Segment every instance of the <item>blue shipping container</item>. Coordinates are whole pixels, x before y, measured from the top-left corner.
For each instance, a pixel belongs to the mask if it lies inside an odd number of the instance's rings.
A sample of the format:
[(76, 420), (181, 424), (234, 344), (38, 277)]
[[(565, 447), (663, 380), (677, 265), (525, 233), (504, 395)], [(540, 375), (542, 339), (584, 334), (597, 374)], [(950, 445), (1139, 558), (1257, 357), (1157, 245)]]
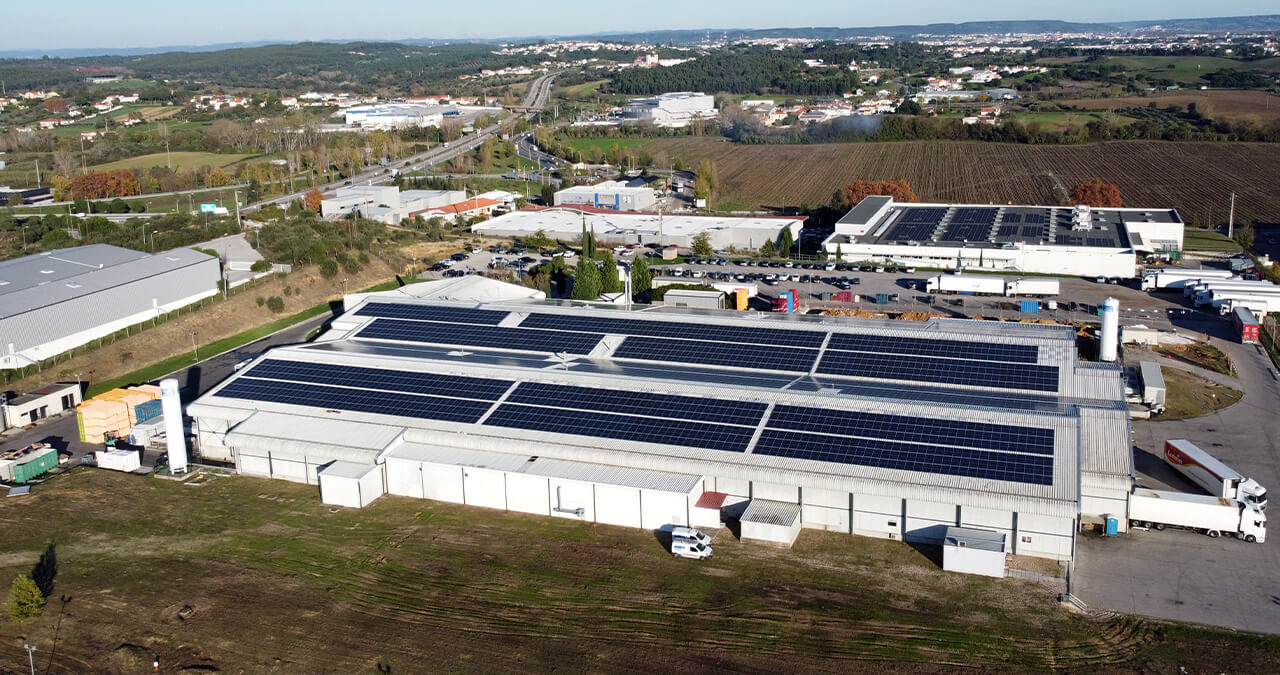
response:
[(1038, 313), (1039, 309), (1039, 301), (1031, 300), (1023, 300), (1021, 303), (1021, 312), (1026, 313)]
[(890, 302), (889, 298), (889, 294), (885, 293), (877, 293), (876, 296), (876, 304), (887, 304)]
[(135, 415), (137, 423), (141, 423), (162, 415), (162, 402), (159, 400), (151, 400), (135, 406)]

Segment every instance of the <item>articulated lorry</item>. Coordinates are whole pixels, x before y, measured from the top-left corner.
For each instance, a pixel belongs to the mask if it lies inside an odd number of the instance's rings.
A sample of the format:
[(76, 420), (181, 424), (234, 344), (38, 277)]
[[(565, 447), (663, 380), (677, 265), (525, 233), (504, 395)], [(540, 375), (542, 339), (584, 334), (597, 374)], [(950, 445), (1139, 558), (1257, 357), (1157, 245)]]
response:
[(1252, 543), (1264, 543), (1266, 519), (1264, 512), (1237, 500), (1169, 491), (1160, 491), (1143, 488), (1135, 488), (1129, 499), (1129, 519), (1131, 527), (1142, 527), (1159, 530), (1169, 527), (1192, 530), (1215, 538), (1225, 533)]
[(1267, 281), (1250, 281), (1238, 279), (1229, 279), (1225, 280), (1213, 279), (1211, 280), (1199, 280), (1195, 283), (1183, 287), (1184, 297), (1195, 297), (1203, 292), (1232, 289), (1250, 291), (1250, 292), (1260, 290), (1264, 292), (1280, 290), (1280, 286)]
[(1232, 272), (1225, 270), (1202, 269), (1198, 270), (1176, 269), (1163, 269), (1148, 272), (1142, 277), (1141, 290), (1164, 290), (1181, 289), (1187, 285), (1191, 285), (1201, 280), (1218, 279), (1228, 279), (1234, 276)]
[(940, 275), (928, 279), (926, 283), (926, 291), (932, 293), (946, 293), (976, 295), (1029, 296), (1049, 297), (1059, 295), (1059, 280), (1051, 279), (1025, 279), (1007, 280), (997, 277), (974, 275)]
[(1261, 316), (1275, 312), (1280, 312), (1280, 296), (1235, 296), (1214, 300), (1211, 304), (1222, 316), (1227, 316), (1239, 308), (1246, 308), (1257, 316)]
[(1254, 480), (1229, 467), (1202, 449), (1185, 439), (1166, 440), (1164, 451), (1165, 460), (1171, 466), (1213, 496), (1241, 501), (1260, 510), (1265, 509), (1267, 501), (1266, 489)]

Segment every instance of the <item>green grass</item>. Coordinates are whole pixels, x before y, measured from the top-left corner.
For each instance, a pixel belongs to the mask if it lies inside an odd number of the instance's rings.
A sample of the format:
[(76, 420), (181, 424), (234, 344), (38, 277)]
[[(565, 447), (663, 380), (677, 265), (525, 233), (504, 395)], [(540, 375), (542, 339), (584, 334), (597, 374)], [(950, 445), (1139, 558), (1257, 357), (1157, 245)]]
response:
[(1225, 69), (1243, 69), (1245, 64), (1232, 59), (1216, 57), (1192, 56), (1112, 56), (1106, 58), (1106, 63), (1119, 65), (1140, 76), (1156, 79), (1168, 79), (1182, 84), (1197, 85), (1202, 83), (1201, 76), (1215, 71)]
[(1167, 386), (1166, 411), (1157, 419), (1164, 420), (1178, 420), (1206, 415), (1236, 403), (1242, 398), (1242, 392), (1177, 369), (1169, 368), (1163, 370)]
[(174, 171), (185, 169), (195, 169), (202, 166), (225, 167), (257, 156), (250, 154), (226, 154), (206, 152), (177, 152), (167, 153), (161, 152), (129, 158), (90, 167), (94, 171), (108, 171), (121, 169), (142, 170), (158, 166), (170, 166), (170, 160)]
[(598, 149), (603, 156), (616, 144), (620, 150), (639, 149), (650, 143), (652, 139), (644, 138), (576, 138), (566, 140), (567, 144), (579, 151), (588, 152), (593, 148)]
[(1184, 239), (1183, 248), (1187, 251), (1230, 252), (1239, 252), (1243, 249), (1238, 243), (1222, 234), (1214, 231), (1188, 227), (1184, 229)]

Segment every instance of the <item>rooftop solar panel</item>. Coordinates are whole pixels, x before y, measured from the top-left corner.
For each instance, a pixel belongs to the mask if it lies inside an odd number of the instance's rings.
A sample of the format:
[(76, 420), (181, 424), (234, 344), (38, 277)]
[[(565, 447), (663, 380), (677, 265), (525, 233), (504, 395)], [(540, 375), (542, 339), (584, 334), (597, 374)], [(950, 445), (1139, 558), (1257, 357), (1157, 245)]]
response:
[(599, 343), (603, 336), (596, 334), (490, 326), (439, 323), (380, 318), (360, 330), (354, 337), (384, 339), (444, 345), (456, 345), (552, 353), (568, 352), (574, 354), (587, 354)]
[(997, 236), (1002, 237), (1013, 237), (1017, 235), (1019, 231), (1019, 226), (1015, 225), (1000, 225), (997, 232)]
[(1039, 347), (1032, 345), (1012, 345), (948, 339), (913, 338), (862, 334), (847, 334), (837, 333), (832, 335), (827, 350), (863, 351), (877, 353), (892, 353), (1035, 364), (1039, 357)]
[[(650, 416), (656, 418), (670, 418), (754, 426), (758, 424), (767, 406), (761, 403), (686, 396), (644, 393), (532, 382), (523, 382), (506, 398), (506, 402)], [(664, 423), (656, 420), (655, 425)]]
[(424, 373), (279, 360), (260, 361), (242, 375), (247, 377), (329, 385), (347, 386), (356, 388), (486, 400), (496, 400), (511, 387), (513, 381), (441, 375)]
[(741, 368), (802, 372), (809, 371), (817, 355), (817, 350), (797, 348), (710, 342), (706, 341), (677, 340), (641, 337), (628, 337), (614, 353), (614, 357), (668, 362), (734, 366)]
[(1040, 239), (1044, 237), (1045, 233), (1045, 229), (1043, 225), (1033, 225), (1029, 226), (1023, 226), (1021, 229), (1021, 234), (1023, 237)]
[(752, 327), (732, 326), (638, 319), (627, 319), (603, 317), (587, 317), (542, 313), (534, 313), (525, 318), (519, 326), (523, 327), (608, 334), (710, 340), (714, 341), (817, 348), (825, 340), (825, 332), (818, 330), (789, 330)]
[(936, 207), (913, 208), (905, 209), (905, 211), (899, 220), (900, 223), (917, 224), (928, 224), (935, 225), (939, 224), (946, 214), (946, 208)]
[(1022, 214), (1018, 213), (1007, 213), (1002, 216), (1001, 221), (1002, 223), (1017, 224), (1022, 222)]
[(476, 422), (493, 403), (459, 398), (402, 394), (306, 384), (295, 382), (281, 382), (243, 377), (231, 382), (216, 393), (220, 397), (298, 405), (324, 409), (332, 409), (415, 418), (467, 423)]
[(953, 448), (947, 448), (877, 439), (861, 439), (770, 429), (765, 429), (753, 449), (753, 454), (866, 466), (898, 470), (923, 472), (1051, 486), (1053, 477), (1053, 457)]
[(1057, 367), (928, 357), (827, 350), (819, 363), (817, 372), (822, 374), (915, 382), (926, 382), (1006, 389), (1057, 392), (1059, 383)]
[(356, 311), (356, 315), (364, 316), (458, 323), (489, 325), (497, 325), (507, 316), (509, 312), (444, 306), (426, 306), (406, 304), (369, 302)]
[(1111, 238), (1102, 238), (1088, 237), (1086, 240), (1086, 245), (1093, 247), (1117, 247), (1116, 243)]
[(1030, 224), (1042, 224), (1047, 222), (1045, 214), (1035, 213), (1029, 213), (1024, 215), (1024, 222)]
[(988, 239), (991, 227), (990, 223), (971, 222), (967, 223), (959, 223), (952, 221), (945, 229), (940, 239), (944, 241), (982, 241)]
[(970, 207), (964, 208), (957, 208), (952, 216), (951, 222), (962, 224), (978, 224), (990, 226), (994, 224), (998, 211), (996, 208)]
[(864, 413), (796, 406), (776, 406), (769, 418), (767, 427), (791, 430), (886, 439), (943, 446), (955, 446), (1052, 456), (1054, 452), (1054, 429), (1027, 427), (877, 413)]
[(656, 421), (647, 417), (511, 404), (503, 404), (485, 420), (484, 425), (640, 442), (655, 443), (737, 452), (744, 452), (755, 432), (753, 427), (678, 420), (666, 420)]

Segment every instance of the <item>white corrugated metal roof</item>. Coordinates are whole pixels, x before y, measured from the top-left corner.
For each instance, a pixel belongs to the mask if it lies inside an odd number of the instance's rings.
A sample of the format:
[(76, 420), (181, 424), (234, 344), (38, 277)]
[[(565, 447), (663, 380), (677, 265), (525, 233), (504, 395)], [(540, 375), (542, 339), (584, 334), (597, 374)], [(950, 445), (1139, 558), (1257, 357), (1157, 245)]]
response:
[(508, 454), (463, 448), (434, 446), (409, 442), (401, 445), (383, 455), (384, 457), (411, 460), (446, 465), (454, 465), (513, 472), (518, 471), (529, 461), (531, 455)]
[(1080, 463), (1082, 472), (1096, 474), (1109, 474), (1119, 476), (1130, 476), (1135, 474), (1133, 455), (1130, 418), (1127, 410), (1108, 410), (1092, 408), (1083, 408), (1079, 411)]
[(319, 475), (327, 477), (332, 477), (359, 480), (377, 468), (375, 465), (341, 461), (335, 461), (319, 470)]
[(945, 529), (944, 545), (1004, 553), (1005, 548), (1005, 534), (987, 530), (950, 526)]
[(795, 503), (756, 499), (752, 499), (741, 516), (740, 521), (747, 522), (788, 527), (793, 526), (800, 517), (801, 509), (800, 505)]
[(295, 415), (260, 410), (230, 430), (231, 434), (239, 436), (253, 436), (271, 438), (286, 438), (321, 445), (377, 450), (383, 450), (400, 437), (404, 428), (325, 417), (311, 417), (301, 418)]

